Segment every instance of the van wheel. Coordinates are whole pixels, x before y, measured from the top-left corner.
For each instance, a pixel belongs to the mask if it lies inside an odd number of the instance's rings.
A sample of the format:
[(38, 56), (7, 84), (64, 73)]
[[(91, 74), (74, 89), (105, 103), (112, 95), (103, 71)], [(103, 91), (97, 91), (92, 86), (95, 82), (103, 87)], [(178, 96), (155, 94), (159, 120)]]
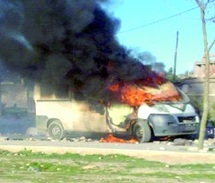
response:
[(56, 121), (51, 122), (48, 127), (48, 133), (51, 138), (55, 140), (62, 140), (65, 136), (65, 132), (63, 127), (60, 121), (58, 120), (54, 120)]
[(151, 131), (149, 125), (148, 126), (147, 122), (142, 122), (140, 123), (136, 123), (134, 126), (133, 130), (133, 134), (134, 138), (136, 138), (137, 139), (139, 143), (148, 142), (151, 140)]

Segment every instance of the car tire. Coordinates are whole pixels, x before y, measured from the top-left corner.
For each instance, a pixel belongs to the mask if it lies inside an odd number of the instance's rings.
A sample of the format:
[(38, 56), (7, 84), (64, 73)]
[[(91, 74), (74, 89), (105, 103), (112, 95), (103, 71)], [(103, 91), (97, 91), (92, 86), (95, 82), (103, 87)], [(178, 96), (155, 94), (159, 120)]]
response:
[(63, 127), (60, 121), (58, 120), (54, 120), (56, 121), (51, 122), (48, 127), (48, 133), (51, 138), (55, 140), (62, 140), (65, 136), (65, 132)]
[(139, 143), (149, 142), (150, 141), (152, 137), (151, 130), (147, 122), (137, 122), (134, 126), (133, 130), (133, 134), (134, 138), (136, 138), (137, 139)]

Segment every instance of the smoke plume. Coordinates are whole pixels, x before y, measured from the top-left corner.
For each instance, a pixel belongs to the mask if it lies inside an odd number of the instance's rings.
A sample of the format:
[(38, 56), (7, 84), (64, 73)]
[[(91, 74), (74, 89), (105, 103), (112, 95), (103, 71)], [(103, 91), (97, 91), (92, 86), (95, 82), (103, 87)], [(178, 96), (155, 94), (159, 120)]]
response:
[(108, 87), (115, 81), (121, 81), (132, 82), (150, 77), (156, 74), (147, 66), (145, 66), (140, 62), (129, 55), (127, 50), (116, 41), (115, 35), (120, 25), (120, 21), (108, 15), (101, 7), (100, 3), (104, 3), (106, 1), (91, 0), (15, 0), (0, 0), (0, 58), (8, 68), (33, 80), (45, 82), (52, 84), (61, 84), (63, 83), (72, 85), (75, 90), (92, 97), (103, 97), (106, 93)]

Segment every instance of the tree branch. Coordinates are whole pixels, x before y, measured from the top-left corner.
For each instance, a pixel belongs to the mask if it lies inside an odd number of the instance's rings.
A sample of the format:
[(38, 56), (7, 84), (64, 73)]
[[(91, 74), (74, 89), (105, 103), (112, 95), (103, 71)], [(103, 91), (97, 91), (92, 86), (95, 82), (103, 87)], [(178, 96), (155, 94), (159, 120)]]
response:
[(215, 37), (214, 39), (210, 45), (208, 49), (209, 49), (209, 52), (215, 43)]

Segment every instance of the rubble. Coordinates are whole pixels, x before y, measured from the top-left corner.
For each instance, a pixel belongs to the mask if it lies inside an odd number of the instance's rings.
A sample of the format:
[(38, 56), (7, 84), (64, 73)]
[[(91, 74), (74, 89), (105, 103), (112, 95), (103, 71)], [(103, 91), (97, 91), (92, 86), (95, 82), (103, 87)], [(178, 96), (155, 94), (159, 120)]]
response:
[(193, 144), (193, 142), (194, 141), (185, 139), (179, 138), (173, 140), (173, 145), (187, 146), (192, 146)]
[[(205, 139), (204, 144), (204, 149), (200, 150), (198, 150), (198, 140), (192, 140), (180, 138), (177, 138), (173, 140), (156, 140), (151, 143), (144, 143), (147, 144), (152, 144), (152, 146), (156, 145), (157, 149), (161, 151), (167, 151), (171, 148), (175, 149), (179, 149), (180, 151), (197, 152), (205, 153), (208, 152), (215, 152), (215, 138), (211, 139)], [(18, 141), (60, 141), (58, 140), (53, 140), (48, 137), (47, 134), (41, 133), (34, 129), (35, 128), (31, 128), (26, 131), (26, 134), (20, 134), (16, 133), (12, 134), (0, 134), (0, 141)], [(79, 137), (65, 138), (61, 141), (64, 142), (74, 142), (76, 143), (80, 142), (84, 142), (89, 143), (87, 142), (106, 143), (101, 141), (101, 139), (98, 139), (88, 138), (84, 136)], [(147, 150), (152, 150), (154, 149), (150, 147), (146, 147)], [(131, 144), (130, 142), (126, 142), (126, 140), (123, 142), (126, 144)], [(134, 145), (136, 144), (141, 146), (141, 144), (139, 143), (133, 143)], [(115, 142), (116, 146), (118, 142)], [(113, 142), (108, 142), (111, 143), (115, 143)]]

